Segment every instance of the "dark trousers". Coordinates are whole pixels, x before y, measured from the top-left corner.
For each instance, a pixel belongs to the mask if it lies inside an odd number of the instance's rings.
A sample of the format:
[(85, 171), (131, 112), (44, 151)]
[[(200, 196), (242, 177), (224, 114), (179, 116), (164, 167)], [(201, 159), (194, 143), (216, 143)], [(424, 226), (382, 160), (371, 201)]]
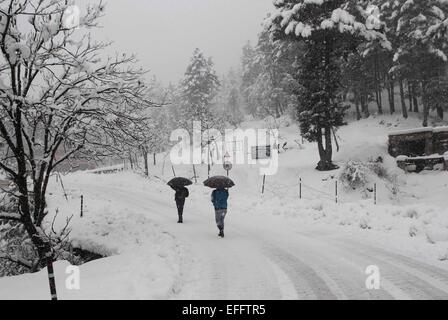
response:
[(182, 220), (183, 213), (185, 201), (185, 199), (181, 200), (177, 199), (176, 202), (177, 207), (178, 211), (179, 220)]
[(215, 217), (217, 226), (219, 230), (224, 230), (224, 221), (227, 213), (227, 209), (215, 209)]

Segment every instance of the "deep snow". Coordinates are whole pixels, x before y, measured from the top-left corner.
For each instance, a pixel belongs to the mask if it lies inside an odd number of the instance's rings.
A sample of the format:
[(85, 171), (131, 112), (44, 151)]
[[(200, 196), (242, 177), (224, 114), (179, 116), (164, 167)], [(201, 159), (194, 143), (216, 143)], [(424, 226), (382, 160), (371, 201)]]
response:
[[(59, 184), (53, 181), (49, 198), (50, 216), (58, 211), (57, 224), (62, 228), (66, 217), (74, 216), (71, 235), (75, 246), (110, 257), (81, 265), (81, 291), (64, 290), (64, 272), (67, 262), (56, 263), (58, 287), (61, 298), (74, 299), (108, 299), (222, 298), (229, 297), (250, 298), (307, 298), (322, 294), (325, 290), (302, 292), (297, 288), (303, 279), (295, 273), (300, 267), (289, 270), (288, 264), (298, 265), (297, 258), (281, 252), (290, 250), (301, 257), (304, 269), (311, 267), (325, 283), (334, 298), (379, 298), (362, 291), (362, 272), (369, 263), (367, 257), (356, 266), (357, 290), (353, 297), (342, 289), (346, 285), (353, 291), (355, 286), (348, 285), (350, 268), (342, 269), (342, 261), (335, 262), (341, 274), (332, 276), (335, 270), (322, 270), (321, 262), (341, 259), (361, 259), (361, 254), (350, 258), (351, 250), (344, 246), (353, 246), (358, 250), (384, 250), (374, 258), (389, 257), (389, 251), (448, 271), (448, 211), (447, 206), (448, 172), (425, 172), (421, 174), (406, 174), (396, 168), (395, 160), (387, 155), (387, 136), (389, 132), (418, 127), (419, 119), (402, 120), (398, 117), (383, 116), (352, 123), (339, 131), (341, 150), (335, 154), (335, 161), (342, 167), (348, 160), (364, 162), (382, 157), (386, 168), (396, 179), (398, 193), (392, 194), (390, 182), (369, 175), (369, 184), (378, 183), (378, 205), (373, 204), (373, 194), (346, 189), (340, 186), (338, 204), (334, 200), (335, 181), (340, 177), (338, 171), (324, 173), (313, 170), (318, 160), (316, 146), (309, 143), (297, 144), (298, 128), (286, 119), (281, 123), (281, 142), (288, 142), (288, 150), (280, 154), (279, 173), (266, 179), (265, 194), (261, 195), (262, 181), (256, 166), (237, 166), (230, 172), (237, 185), (231, 192), (227, 238), (221, 241), (217, 239), (210, 200), (210, 191), (200, 184), (207, 177), (206, 166), (196, 167), (199, 184), (192, 186), (185, 213), (186, 225), (177, 225), (172, 190), (164, 184), (173, 175), (169, 159), (164, 155), (158, 155), (158, 166), (150, 166), (151, 179), (127, 171), (108, 175), (82, 172), (62, 177), (70, 200), (65, 200)], [(37, 274), (0, 279), (0, 299), (21, 298), (48, 298), (45, 270)], [(397, 298), (416, 298), (395, 284), (393, 276), (383, 294)], [(175, 166), (177, 176), (193, 177), (192, 166)], [(428, 283), (435, 284), (422, 269), (412, 270)], [(221, 293), (211, 293), (210, 287), (218, 283), (225, 286)], [(79, 217), (81, 194), (85, 198), (84, 219)], [(266, 127), (265, 122), (248, 122), (244, 127)], [(220, 165), (212, 166), (212, 174), (224, 174)], [(394, 256), (390, 259), (404, 268), (405, 261)], [(302, 199), (298, 198), (300, 177), (302, 181)], [(443, 285), (437, 289), (448, 293)], [(339, 257), (334, 253), (342, 249)]]

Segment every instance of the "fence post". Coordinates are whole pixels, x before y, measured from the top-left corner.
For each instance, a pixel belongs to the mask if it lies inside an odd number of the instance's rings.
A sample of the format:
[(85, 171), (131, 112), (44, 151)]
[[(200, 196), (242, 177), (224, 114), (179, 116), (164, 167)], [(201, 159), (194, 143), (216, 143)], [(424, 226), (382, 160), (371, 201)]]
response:
[(335, 201), (337, 205), (338, 202), (338, 181), (335, 181)]
[(172, 166), (172, 170), (174, 177), (176, 177), (176, 173), (173, 165)]
[(83, 195), (81, 195), (81, 210), (80, 217), (83, 218), (83, 201), (84, 203), (83, 199)]
[(264, 174), (263, 179), (262, 194), (264, 194), (265, 189), (266, 175), (265, 176)]
[(375, 182), (374, 187), (374, 203), (376, 206), (377, 202), (377, 185)]
[(302, 178), (300, 178), (299, 183), (299, 199), (302, 199)]

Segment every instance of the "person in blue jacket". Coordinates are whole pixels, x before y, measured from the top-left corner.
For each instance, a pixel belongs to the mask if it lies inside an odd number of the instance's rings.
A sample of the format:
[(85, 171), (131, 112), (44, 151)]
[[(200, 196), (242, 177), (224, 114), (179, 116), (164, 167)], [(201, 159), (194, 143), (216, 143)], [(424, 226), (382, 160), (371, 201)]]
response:
[(219, 237), (224, 238), (224, 220), (226, 216), (228, 206), (227, 201), (229, 197), (229, 191), (223, 188), (218, 188), (212, 192), (211, 199), (212, 202), (215, 209), (215, 217), (217, 226), (219, 230)]

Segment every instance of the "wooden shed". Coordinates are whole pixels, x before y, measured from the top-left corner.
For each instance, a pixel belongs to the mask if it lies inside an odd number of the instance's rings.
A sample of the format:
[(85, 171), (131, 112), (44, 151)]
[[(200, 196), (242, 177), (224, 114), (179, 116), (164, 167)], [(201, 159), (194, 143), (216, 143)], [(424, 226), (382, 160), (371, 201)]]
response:
[(442, 155), (448, 152), (448, 127), (441, 127), (439, 128), (435, 128), (433, 132), (433, 153)]
[(448, 152), (448, 127), (440, 127), (438, 128), (422, 128), (393, 132), (389, 134), (389, 154), (394, 157), (401, 156), (415, 157), (428, 156), (436, 154), (442, 155)]
[(410, 172), (419, 172), (425, 170), (448, 170), (448, 127), (439, 127), (437, 128), (421, 128), (394, 132), (389, 134), (389, 154), (397, 159), (397, 165), (404, 170)]

